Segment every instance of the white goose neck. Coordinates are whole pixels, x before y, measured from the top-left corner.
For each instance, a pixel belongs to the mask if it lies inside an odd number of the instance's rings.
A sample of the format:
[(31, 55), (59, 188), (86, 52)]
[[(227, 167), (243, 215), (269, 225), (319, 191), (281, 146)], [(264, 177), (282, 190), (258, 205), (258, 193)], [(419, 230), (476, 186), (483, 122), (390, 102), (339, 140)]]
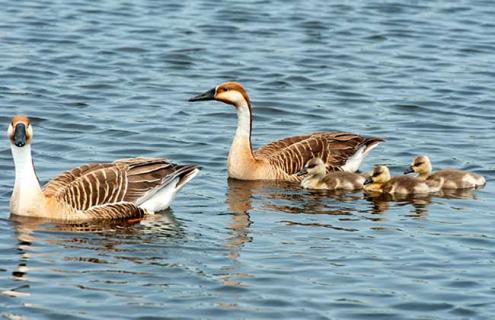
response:
[(251, 111), (250, 107), (247, 102), (244, 102), (237, 105), (236, 104), (238, 123), (236, 133), (235, 135), (236, 139), (239, 138), (247, 138), (249, 139), (251, 135), (251, 122), (252, 120), (251, 115)]
[(31, 145), (29, 144), (23, 147), (18, 147), (11, 144), (11, 149), (15, 165), (15, 183), (12, 198), (16, 213), (20, 213), (29, 208), (29, 209), (39, 201), (42, 194), (41, 188), (35, 172), (31, 154)]

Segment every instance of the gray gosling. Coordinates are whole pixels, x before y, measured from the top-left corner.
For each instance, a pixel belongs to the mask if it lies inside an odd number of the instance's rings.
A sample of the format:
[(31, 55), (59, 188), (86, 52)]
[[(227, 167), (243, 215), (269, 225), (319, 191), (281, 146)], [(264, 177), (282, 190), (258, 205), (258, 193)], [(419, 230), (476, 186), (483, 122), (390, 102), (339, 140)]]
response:
[(296, 174), (300, 176), (306, 175), (301, 182), (301, 186), (306, 189), (344, 190), (358, 190), (362, 189), (365, 178), (358, 174), (350, 172), (338, 171), (327, 173), (325, 164), (321, 158), (316, 157), (309, 160), (301, 171)]
[(403, 176), (391, 177), (388, 167), (381, 165), (376, 165), (364, 183), (364, 191), (406, 195), (411, 194), (426, 194), (432, 192), (436, 192), (440, 190), (441, 185), (440, 183), (428, 185), (425, 181), (420, 180), (419, 178), (408, 176)]
[(445, 169), (432, 173), (432, 166), (428, 156), (423, 155), (415, 158), (412, 163), (404, 172), (404, 174), (413, 173), (418, 173), (417, 178), (428, 183), (439, 183), (443, 178), (443, 182), (441, 186), (442, 189), (457, 189), (476, 188), (485, 185), (486, 181), (484, 177), (478, 174), (457, 169)]

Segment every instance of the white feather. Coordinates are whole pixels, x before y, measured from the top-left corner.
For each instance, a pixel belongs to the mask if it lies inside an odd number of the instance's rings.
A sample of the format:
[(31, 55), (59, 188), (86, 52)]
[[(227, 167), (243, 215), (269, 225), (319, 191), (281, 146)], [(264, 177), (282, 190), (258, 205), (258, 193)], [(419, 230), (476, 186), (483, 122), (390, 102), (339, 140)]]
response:
[(360, 167), (363, 160), (371, 150), (372, 150), (379, 144), (377, 143), (370, 146), (363, 146), (360, 148), (349, 158), (348, 159), (345, 164), (341, 167), (343, 171), (350, 172), (356, 172)]
[(139, 207), (149, 211), (151, 213), (162, 211), (168, 208), (175, 198), (176, 194), (184, 185), (198, 174), (199, 170), (195, 169), (179, 184), (180, 178), (179, 176), (173, 180), (168, 184), (162, 188), (147, 200), (139, 206)]

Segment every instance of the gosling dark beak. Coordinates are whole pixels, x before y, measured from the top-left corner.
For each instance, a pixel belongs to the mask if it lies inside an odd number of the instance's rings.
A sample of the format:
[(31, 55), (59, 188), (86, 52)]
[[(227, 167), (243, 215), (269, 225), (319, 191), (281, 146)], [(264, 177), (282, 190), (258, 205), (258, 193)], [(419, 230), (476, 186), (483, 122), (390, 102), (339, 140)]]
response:
[(410, 166), (404, 170), (404, 174), (406, 174), (413, 173), (414, 171), (412, 166)]
[(214, 87), (213, 89), (191, 98), (187, 101), (191, 102), (200, 101), (214, 100), (216, 90)]
[(306, 168), (301, 169), (299, 172), (296, 173), (297, 176), (302, 176), (307, 174), (308, 173)]
[(15, 128), (14, 135), (14, 143), (17, 147), (21, 147), (25, 146), (26, 142), (26, 128), (24, 124), (20, 123), (18, 123)]
[(373, 181), (371, 177), (367, 177), (363, 184), (366, 185), (371, 184)]

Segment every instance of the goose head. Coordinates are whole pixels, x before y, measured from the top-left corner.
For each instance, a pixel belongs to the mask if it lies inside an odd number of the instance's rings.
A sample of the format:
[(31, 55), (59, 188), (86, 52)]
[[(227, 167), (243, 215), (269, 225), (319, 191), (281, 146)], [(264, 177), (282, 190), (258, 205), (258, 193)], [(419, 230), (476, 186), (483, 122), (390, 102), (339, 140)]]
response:
[(298, 176), (306, 175), (306, 174), (310, 176), (321, 175), (325, 175), (326, 173), (326, 168), (325, 164), (321, 158), (317, 157), (316, 157), (309, 160), (304, 167), (304, 168), (297, 173)]
[(414, 159), (409, 167), (405, 169), (404, 174), (413, 173), (417, 173), (420, 175), (428, 174), (431, 173), (432, 169), (431, 163), (429, 158), (427, 156), (423, 155), (419, 156)]
[(27, 145), (31, 144), (33, 133), (32, 127), (30, 121), (28, 117), (23, 115), (15, 115), (12, 119), (8, 129), (8, 135), (11, 145), (21, 148)]
[(200, 101), (215, 100), (223, 102), (238, 107), (245, 105), (250, 105), (249, 97), (246, 91), (240, 83), (236, 82), (226, 82), (219, 85), (212, 89), (191, 98), (187, 101), (193, 102)]
[(373, 184), (371, 183), (383, 184), (390, 180), (391, 179), (390, 172), (387, 166), (382, 165), (378, 165), (373, 168), (373, 169), (369, 177), (365, 180), (364, 185)]

